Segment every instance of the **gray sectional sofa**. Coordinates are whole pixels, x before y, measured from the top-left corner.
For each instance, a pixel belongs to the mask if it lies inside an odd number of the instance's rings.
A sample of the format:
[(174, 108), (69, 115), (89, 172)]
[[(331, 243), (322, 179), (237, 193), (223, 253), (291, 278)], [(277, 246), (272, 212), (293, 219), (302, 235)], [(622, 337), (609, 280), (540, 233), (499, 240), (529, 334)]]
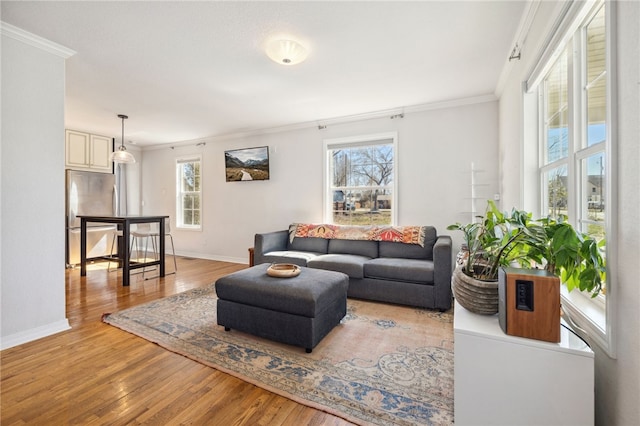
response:
[(254, 261), (256, 265), (263, 263), (290, 263), (308, 267), (343, 272), (349, 276), (348, 297), (372, 300), (448, 311), (452, 303), (451, 283), (452, 265), (452, 242), (449, 236), (437, 235), (436, 228), (429, 226), (424, 227), (424, 245), (387, 241), (356, 240), (312, 237), (295, 237), (291, 234), (293, 225), (287, 230), (256, 234), (254, 245)]

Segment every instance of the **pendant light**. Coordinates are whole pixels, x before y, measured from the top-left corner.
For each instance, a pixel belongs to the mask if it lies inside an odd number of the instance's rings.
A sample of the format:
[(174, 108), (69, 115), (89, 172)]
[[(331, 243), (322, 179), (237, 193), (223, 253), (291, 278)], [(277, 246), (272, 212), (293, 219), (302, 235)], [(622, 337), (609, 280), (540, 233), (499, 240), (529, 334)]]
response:
[(111, 158), (113, 162), (118, 163), (135, 163), (135, 157), (125, 149), (127, 148), (124, 145), (124, 120), (129, 118), (127, 115), (119, 114), (118, 117), (122, 119), (122, 135), (121, 144), (117, 151), (113, 151)]

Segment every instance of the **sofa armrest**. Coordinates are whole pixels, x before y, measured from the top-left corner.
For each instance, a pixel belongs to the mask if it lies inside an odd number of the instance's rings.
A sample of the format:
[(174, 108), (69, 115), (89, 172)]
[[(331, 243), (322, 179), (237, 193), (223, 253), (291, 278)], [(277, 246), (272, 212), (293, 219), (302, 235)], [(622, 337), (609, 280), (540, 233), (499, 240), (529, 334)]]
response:
[(254, 240), (254, 261), (256, 265), (264, 263), (264, 254), (274, 251), (280, 251), (287, 250), (288, 245), (287, 240), (289, 234), (287, 229), (282, 231), (277, 231), (268, 233), (256, 234)]
[(446, 310), (451, 307), (452, 299), (451, 287), (452, 265), (452, 240), (450, 236), (440, 235), (436, 241), (433, 248), (434, 279), (435, 301), (435, 307), (442, 310)]

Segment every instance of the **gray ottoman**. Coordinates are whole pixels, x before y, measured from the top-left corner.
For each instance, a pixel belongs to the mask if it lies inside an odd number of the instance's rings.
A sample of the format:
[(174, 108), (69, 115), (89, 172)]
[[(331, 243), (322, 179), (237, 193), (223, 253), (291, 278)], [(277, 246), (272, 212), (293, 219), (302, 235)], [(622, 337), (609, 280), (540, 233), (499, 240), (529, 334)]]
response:
[(342, 273), (302, 267), (301, 273), (297, 277), (285, 278), (275, 278), (265, 274), (269, 264), (262, 264), (230, 274), (217, 280), (215, 286), (218, 298), (217, 305), (217, 323), (227, 330), (234, 329), (272, 340), (305, 348), (308, 353), (335, 327), (346, 314), (348, 281), (348, 276)]

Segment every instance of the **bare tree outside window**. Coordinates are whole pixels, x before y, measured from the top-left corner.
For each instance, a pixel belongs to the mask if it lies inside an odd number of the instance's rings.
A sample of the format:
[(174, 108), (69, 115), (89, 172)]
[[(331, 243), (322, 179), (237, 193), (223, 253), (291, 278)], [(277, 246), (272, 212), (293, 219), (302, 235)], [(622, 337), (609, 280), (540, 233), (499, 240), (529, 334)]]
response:
[(373, 143), (367, 146), (358, 145), (353, 147), (342, 147), (335, 149), (329, 149), (331, 181), (331, 208), (333, 223), (357, 225), (388, 224), (392, 223), (394, 163), (394, 143), (388, 143)]

